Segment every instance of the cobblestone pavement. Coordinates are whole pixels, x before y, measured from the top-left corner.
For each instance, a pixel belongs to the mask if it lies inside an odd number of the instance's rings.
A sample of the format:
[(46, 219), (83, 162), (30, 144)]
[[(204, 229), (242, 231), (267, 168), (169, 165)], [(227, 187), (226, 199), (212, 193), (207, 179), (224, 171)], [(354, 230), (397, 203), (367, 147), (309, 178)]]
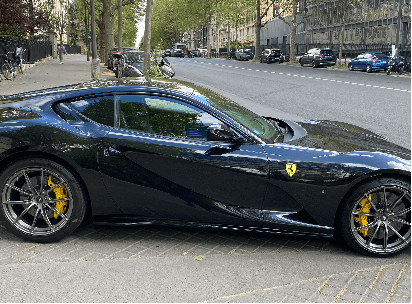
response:
[[(306, 238), (283, 235), (193, 228), (169, 226), (144, 226), (122, 227), (98, 226), (88, 221), (80, 226), (73, 234), (59, 243), (39, 244), (26, 242), (16, 237), (0, 225), (0, 265), (7, 265), (25, 263), (40, 263), (82, 261), (89, 262), (101, 260), (142, 259), (152, 257), (183, 257), (200, 260), (205, 259), (213, 255), (252, 255), (260, 253), (283, 253), (287, 252), (324, 253), (342, 255), (355, 255), (348, 249), (343, 248), (330, 239)], [(370, 268), (351, 270), (345, 272), (274, 286), (209, 299), (203, 302), (326, 302), (367, 303), (411, 303), (411, 264), (402, 259), (398, 262)]]

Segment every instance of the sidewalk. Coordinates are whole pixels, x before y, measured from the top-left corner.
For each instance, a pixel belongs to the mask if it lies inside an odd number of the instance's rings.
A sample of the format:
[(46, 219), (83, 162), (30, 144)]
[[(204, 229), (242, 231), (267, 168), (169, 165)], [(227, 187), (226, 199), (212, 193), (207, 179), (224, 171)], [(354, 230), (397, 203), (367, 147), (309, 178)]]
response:
[[(63, 64), (60, 64), (60, 59), (51, 59), (47, 58), (41, 62), (37, 63), (29, 68), (27, 64), (23, 74), (16, 74), (16, 78), (12, 80), (5, 80), (3, 77), (0, 83), (0, 95), (7, 95), (54, 87), (79, 83), (87, 81), (91, 81), (91, 60), (87, 62), (86, 55), (74, 55), (64, 56)], [(107, 79), (114, 78), (114, 74), (110, 72), (101, 63), (101, 73), (102, 79)]]

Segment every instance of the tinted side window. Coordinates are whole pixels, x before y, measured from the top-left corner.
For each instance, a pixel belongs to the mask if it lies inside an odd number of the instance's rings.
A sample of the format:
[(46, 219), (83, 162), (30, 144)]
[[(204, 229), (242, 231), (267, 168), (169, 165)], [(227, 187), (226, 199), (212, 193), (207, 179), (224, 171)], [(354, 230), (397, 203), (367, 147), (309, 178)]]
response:
[(71, 102), (60, 106), (59, 108), (70, 115), (69, 110), (82, 114), (80, 116), (86, 117), (91, 120), (104, 125), (112, 127), (114, 126), (114, 96), (102, 96), (100, 97), (95, 97), (86, 99), (82, 99)]
[(207, 135), (207, 128), (212, 125), (221, 124), (220, 121), (209, 114), (192, 106), (176, 100), (158, 96), (140, 95), (118, 95), (116, 98), (117, 111), (116, 109), (116, 127), (137, 131), (140, 131), (174, 137), (189, 137), (206, 139)]

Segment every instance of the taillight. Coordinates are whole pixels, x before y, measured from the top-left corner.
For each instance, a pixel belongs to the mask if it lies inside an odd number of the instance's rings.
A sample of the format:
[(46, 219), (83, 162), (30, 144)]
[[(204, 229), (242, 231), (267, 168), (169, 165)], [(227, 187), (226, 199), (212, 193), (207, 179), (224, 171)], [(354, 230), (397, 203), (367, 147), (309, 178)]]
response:
[(374, 63), (377, 61), (374, 59), (372, 59), (371, 62)]
[(323, 58), (325, 56), (321, 55), (318, 55), (317, 58)]
[(333, 58), (336, 58), (336, 55), (332, 55)]

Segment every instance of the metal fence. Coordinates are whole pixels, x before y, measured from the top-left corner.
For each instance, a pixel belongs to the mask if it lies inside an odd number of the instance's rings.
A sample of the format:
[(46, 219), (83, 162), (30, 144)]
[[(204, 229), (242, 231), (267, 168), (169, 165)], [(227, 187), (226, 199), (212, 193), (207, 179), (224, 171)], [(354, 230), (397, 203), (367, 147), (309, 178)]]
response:
[[(14, 52), (18, 46), (24, 49), (23, 57), (26, 63), (32, 63), (36, 62), (53, 54), (53, 46), (51, 41), (47, 40), (18, 39), (14, 38), (6, 37), (0, 37), (0, 68), (3, 63), (5, 56), (8, 52)], [(65, 45), (65, 48), (68, 54), (74, 54), (81, 53), (81, 47), (79, 46)]]

